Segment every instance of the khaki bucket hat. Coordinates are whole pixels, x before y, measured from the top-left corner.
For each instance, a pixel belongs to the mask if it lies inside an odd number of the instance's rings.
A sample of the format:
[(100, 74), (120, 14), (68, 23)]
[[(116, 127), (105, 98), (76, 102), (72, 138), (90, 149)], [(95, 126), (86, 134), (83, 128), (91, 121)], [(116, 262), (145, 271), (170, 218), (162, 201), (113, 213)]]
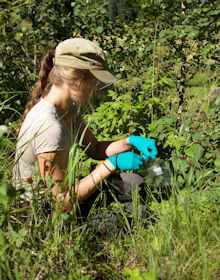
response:
[(116, 81), (116, 78), (110, 73), (106, 64), (103, 50), (95, 43), (89, 40), (82, 38), (72, 38), (65, 40), (58, 44), (55, 50), (55, 54), (54, 63), (55, 65), (64, 66), (70, 67), (78, 69), (87, 69), (100, 81), (106, 84), (113, 83)]

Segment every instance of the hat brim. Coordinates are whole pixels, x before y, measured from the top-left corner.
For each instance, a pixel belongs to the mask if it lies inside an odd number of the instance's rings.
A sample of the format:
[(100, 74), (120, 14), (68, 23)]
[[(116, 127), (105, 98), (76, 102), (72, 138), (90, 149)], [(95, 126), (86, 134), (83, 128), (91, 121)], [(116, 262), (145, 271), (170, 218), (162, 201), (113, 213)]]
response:
[(115, 83), (117, 79), (116, 80), (115, 76), (108, 71), (103, 69), (91, 69), (90, 71), (95, 77), (97, 79), (105, 84), (111, 83), (111, 84)]
[(95, 65), (90, 62), (92, 61), (87, 61), (80, 59), (80, 58), (69, 55), (61, 55), (63, 56), (59, 56), (55, 57), (55, 62), (54, 60), (55, 65), (65, 66), (78, 69), (86, 69), (90, 71), (96, 79), (97, 79), (105, 84), (110, 84), (108, 83), (114, 84), (112, 83), (116, 82), (116, 79), (113, 74), (112, 74), (106, 69), (101, 68), (99, 65)]

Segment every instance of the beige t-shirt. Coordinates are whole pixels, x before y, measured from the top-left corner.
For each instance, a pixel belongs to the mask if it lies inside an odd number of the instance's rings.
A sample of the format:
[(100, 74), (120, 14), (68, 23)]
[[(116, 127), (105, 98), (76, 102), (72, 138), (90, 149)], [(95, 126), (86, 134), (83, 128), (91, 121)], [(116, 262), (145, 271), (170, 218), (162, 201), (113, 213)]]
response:
[[(71, 127), (68, 127), (64, 121), (64, 116), (59, 114), (55, 107), (42, 98), (28, 113), (21, 127), (18, 138), (16, 149), (15, 161), (15, 165), (13, 169), (13, 183), (15, 184), (24, 180), (22, 179), (32, 178), (33, 176), (34, 169), (37, 155), (43, 153), (47, 152), (51, 152), (61, 150), (65, 159), (64, 162), (66, 166), (67, 164), (70, 147), (73, 141), (73, 133), (72, 121), (71, 123)], [(76, 116), (77, 112), (73, 105), (73, 109), (72, 111), (74, 115), (72, 119), (79, 121), (79, 120)]]

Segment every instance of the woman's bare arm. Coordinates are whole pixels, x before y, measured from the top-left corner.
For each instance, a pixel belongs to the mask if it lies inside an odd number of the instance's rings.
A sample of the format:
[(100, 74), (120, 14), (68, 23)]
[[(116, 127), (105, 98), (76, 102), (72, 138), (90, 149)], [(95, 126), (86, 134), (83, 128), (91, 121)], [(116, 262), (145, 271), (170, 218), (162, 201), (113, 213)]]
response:
[[(68, 186), (64, 186), (62, 190), (62, 183), (65, 177), (65, 173), (58, 159), (59, 157), (59, 152), (48, 152), (50, 153), (45, 153), (37, 155), (41, 175), (47, 185), (47, 183), (50, 176), (51, 180), (52, 178), (53, 186), (51, 190), (54, 200), (60, 201), (60, 197), (64, 197), (63, 203), (64, 203), (64, 211), (70, 211), (72, 207), (71, 200), (71, 194), (69, 193)], [(110, 164), (106, 161), (100, 164), (87, 176), (78, 182), (74, 188), (76, 197), (80, 202), (84, 200), (90, 196), (96, 189), (98, 184), (104, 179), (108, 177), (114, 170)]]

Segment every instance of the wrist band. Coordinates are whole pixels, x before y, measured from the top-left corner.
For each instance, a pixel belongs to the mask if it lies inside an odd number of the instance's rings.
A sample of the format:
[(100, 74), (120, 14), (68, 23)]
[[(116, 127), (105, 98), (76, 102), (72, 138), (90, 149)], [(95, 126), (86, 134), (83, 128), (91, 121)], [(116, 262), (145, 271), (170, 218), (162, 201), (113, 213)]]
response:
[(110, 169), (105, 162), (106, 161), (103, 161), (103, 165), (107, 168), (110, 173), (112, 173), (113, 170)]

